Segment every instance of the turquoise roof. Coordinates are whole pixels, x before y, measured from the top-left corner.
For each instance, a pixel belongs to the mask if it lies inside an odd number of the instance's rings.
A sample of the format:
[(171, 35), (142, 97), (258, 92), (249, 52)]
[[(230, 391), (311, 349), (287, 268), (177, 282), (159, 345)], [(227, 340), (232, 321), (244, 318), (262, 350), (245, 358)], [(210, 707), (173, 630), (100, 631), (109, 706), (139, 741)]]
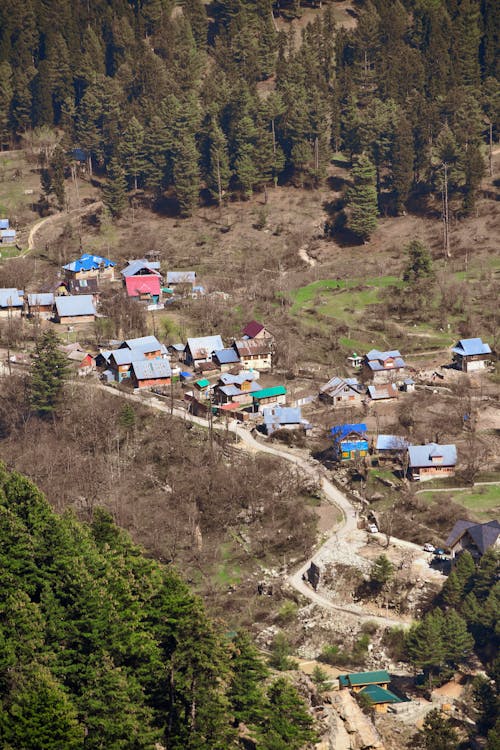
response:
[(390, 691), (374, 683), (363, 688), (360, 692), (360, 694), (367, 696), (370, 702), (375, 704), (386, 703), (399, 703), (404, 701), (400, 698)]
[(355, 673), (348, 674), (342, 677), (346, 680), (345, 686), (361, 686), (375, 684), (389, 683), (391, 679), (389, 673), (385, 670), (377, 670), (379, 671)]

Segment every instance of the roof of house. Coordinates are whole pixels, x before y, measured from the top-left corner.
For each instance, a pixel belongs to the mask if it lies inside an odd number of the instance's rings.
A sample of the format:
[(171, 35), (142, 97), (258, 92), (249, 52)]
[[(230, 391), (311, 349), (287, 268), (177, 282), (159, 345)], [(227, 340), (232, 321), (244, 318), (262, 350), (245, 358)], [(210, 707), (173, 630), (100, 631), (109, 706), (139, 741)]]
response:
[(239, 373), (235, 375), (231, 373), (222, 373), (218, 379), (225, 385), (232, 384), (238, 384), (240, 385), (247, 381), (253, 381), (257, 379), (257, 372), (252, 370), (244, 370)]
[(455, 524), (445, 543), (445, 547), (451, 547), (455, 545), (463, 535), (467, 532), (482, 555), (491, 547), (495, 544), (500, 534), (500, 522), (496, 520), (480, 524), (471, 521), (459, 520)]
[(0, 229), (4, 230), (9, 228), (9, 219), (0, 219)]
[(333, 376), (326, 384), (320, 388), (320, 393), (325, 393), (333, 397), (333, 396), (347, 388), (359, 394), (362, 387), (356, 378), (343, 378), (339, 376)]
[(356, 424), (344, 424), (335, 426), (331, 428), (331, 435), (337, 440), (341, 440), (345, 438), (354, 433), (365, 437), (367, 431), (367, 427), (365, 423), (358, 423)]
[(472, 338), (468, 339), (463, 339), (458, 341), (456, 345), (452, 348), (452, 352), (459, 354), (462, 356), (472, 356), (476, 355), (489, 354), (491, 353), (491, 349), (489, 345), (483, 342), (481, 338)]
[(53, 304), (55, 299), (53, 293), (36, 293), (27, 295), (28, 301), (28, 306), (48, 306)]
[(388, 684), (391, 680), (389, 673), (385, 670), (378, 670), (378, 671), (354, 673), (343, 675), (339, 675), (339, 681), (342, 687), (347, 687), (383, 684)]
[(391, 451), (398, 450), (406, 450), (410, 444), (405, 438), (401, 436), (380, 434), (377, 438), (376, 445), (376, 451), (391, 450)]
[(455, 444), (441, 445), (434, 443), (430, 443), (425, 445), (412, 445), (408, 447), (409, 457), (409, 463), (410, 467), (427, 468), (437, 465), (433, 458), (442, 457), (442, 461), (438, 465), (442, 466), (455, 466), (457, 459), (457, 452)]
[(225, 395), (229, 397), (238, 396), (244, 394), (248, 394), (251, 399), (251, 395), (250, 391), (242, 391), (234, 384), (228, 384), (230, 385), (220, 386), (218, 390)]
[(117, 365), (121, 365), (130, 364), (133, 362), (140, 361), (145, 359), (143, 350), (137, 349), (120, 348), (111, 352), (110, 357), (112, 357)]
[(248, 356), (268, 355), (271, 350), (271, 345), (269, 339), (262, 338), (264, 339), (244, 339), (235, 341), (233, 345), (241, 358)]
[(204, 378), (202, 379), (196, 380), (194, 385), (202, 389), (207, 387), (210, 386), (210, 382), (208, 379)]
[(286, 395), (287, 391), (285, 387), (281, 385), (276, 386), (263, 389), (253, 394), (253, 398), (258, 400), (282, 395)]
[(391, 703), (391, 704), (404, 702), (400, 698), (390, 691), (375, 684), (371, 684), (364, 687), (359, 693), (366, 696), (372, 704), (378, 704)]
[(128, 296), (135, 297), (144, 294), (159, 296), (161, 291), (160, 277), (155, 275), (140, 275), (138, 276), (130, 276), (125, 279), (127, 292)]
[(75, 279), (71, 278), (68, 282), (64, 282), (64, 286), (69, 287), (70, 293), (74, 295), (83, 294), (97, 293), (98, 289), (98, 282), (96, 278), (80, 279)]
[(397, 388), (392, 384), (384, 384), (386, 385), (372, 386), (368, 386), (367, 390), (369, 395), (372, 400), (381, 400), (385, 399), (396, 398), (398, 394)]
[(214, 357), (217, 359), (220, 364), (236, 364), (240, 361), (237, 352), (232, 348), (226, 348), (228, 349), (223, 349), (214, 353)]
[(15, 307), (23, 307), (23, 301), (24, 291), (18, 290), (14, 288), (2, 288), (0, 291), (0, 308)]
[(211, 357), (213, 353), (225, 349), (220, 335), (213, 335), (204, 337), (190, 338), (187, 339), (186, 349), (189, 348), (193, 359), (201, 359)]
[(196, 272), (192, 271), (168, 271), (166, 279), (167, 285), (174, 284), (178, 284), (187, 283), (194, 284), (196, 279)]
[(284, 425), (297, 424), (301, 424), (301, 411), (300, 407), (287, 407), (277, 406), (275, 407), (268, 407), (263, 410), (263, 417), (266, 424)]
[(154, 360), (144, 360), (134, 361), (132, 364), (132, 369), (137, 380), (142, 380), (171, 377), (171, 369), (169, 361), (165, 359), (156, 359)]
[(177, 344), (172, 344), (168, 346), (168, 349), (171, 349), (179, 353), (183, 352), (185, 348), (185, 344), (181, 343), (175, 343)]
[[(366, 360), (369, 367), (374, 371), (378, 371), (386, 369), (403, 368), (406, 366), (404, 361), (401, 356), (400, 352), (397, 350), (384, 351), (384, 352), (374, 349), (366, 354)], [(393, 360), (394, 364), (387, 368), (386, 363), (389, 359)]]
[(415, 384), (415, 381), (411, 378), (407, 378), (404, 380), (404, 384), (407, 385), (411, 385)]
[(74, 272), (96, 270), (103, 267), (106, 268), (115, 266), (116, 263), (104, 257), (87, 253), (83, 253), (80, 258), (63, 266), (63, 269)]
[(156, 336), (151, 335), (124, 340), (120, 346), (121, 349), (126, 348), (139, 350), (144, 353), (148, 353), (161, 350), (162, 346)]
[(16, 230), (12, 228), (7, 228), (9, 229), (0, 229), (0, 236), (5, 237), (10, 237), (14, 238), (16, 235)]
[(95, 315), (96, 311), (93, 300), (92, 295), (82, 295), (74, 296), (71, 295), (67, 296), (55, 297), (55, 304), (59, 317), (73, 317), (91, 315)]
[(129, 262), (127, 266), (120, 272), (122, 276), (126, 278), (134, 276), (141, 271), (144, 270), (148, 271), (148, 275), (152, 275), (159, 278), (160, 276), (159, 270), (160, 266), (159, 262), (150, 262), (143, 259), (137, 259)]
[(252, 339), (256, 336), (262, 331), (264, 330), (265, 326), (262, 324), (252, 319), (245, 327), (242, 332), (242, 336), (247, 338)]

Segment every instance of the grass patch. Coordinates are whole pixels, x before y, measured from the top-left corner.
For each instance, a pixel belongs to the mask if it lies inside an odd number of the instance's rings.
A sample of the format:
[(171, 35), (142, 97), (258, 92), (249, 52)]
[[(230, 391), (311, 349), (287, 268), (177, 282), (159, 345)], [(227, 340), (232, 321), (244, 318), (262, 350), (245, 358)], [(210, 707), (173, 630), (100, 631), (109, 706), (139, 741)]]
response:
[(215, 571), (214, 578), (219, 585), (224, 586), (236, 585), (240, 583), (241, 579), (241, 569), (238, 565), (231, 561), (233, 550), (231, 542), (221, 545), (220, 552), (222, 559)]
[[(489, 486), (478, 486), (469, 489), (453, 492), (453, 498), (454, 502), (466, 508), (470, 511), (472, 516), (476, 517), (481, 521), (486, 521), (495, 517), (500, 507), (500, 485), (491, 485)], [(418, 496), (429, 504), (440, 503), (443, 499), (443, 493), (429, 491)]]

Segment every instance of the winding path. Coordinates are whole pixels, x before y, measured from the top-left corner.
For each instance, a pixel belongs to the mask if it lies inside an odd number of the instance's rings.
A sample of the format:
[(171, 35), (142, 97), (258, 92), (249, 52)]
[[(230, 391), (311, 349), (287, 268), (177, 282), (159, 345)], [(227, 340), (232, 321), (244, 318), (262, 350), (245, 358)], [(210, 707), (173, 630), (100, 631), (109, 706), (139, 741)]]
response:
[(67, 216), (78, 213), (82, 213), (83, 214), (96, 209), (102, 205), (102, 201), (99, 200), (79, 208), (73, 209), (67, 212), (59, 212), (46, 217), (36, 222), (30, 230), (28, 237), (28, 243), (27, 250), (22, 254), (25, 255), (34, 249), (35, 236), (41, 227), (50, 222), (54, 221), (62, 216)]
[[(276, 456), (289, 462), (320, 483), (324, 494), (330, 502), (340, 509), (343, 515), (343, 522), (331, 534), (322, 546), (295, 572), (288, 576), (288, 583), (297, 591), (313, 603), (331, 611), (337, 611), (356, 616), (361, 621), (373, 621), (385, 626), (408, 626), (408, 620), (379, 616), (368, 614), (358, 605), (337, 605), (325, 596), (313, 590), (302, 578), (312, 561), (318, 558), (322, 552), (337, 545), (340, 538), (348, 539), (351, 534), (357, 530), (356, 512), (347, 496), (325, 477), (321, 475), (324, 469), (316, 460), (295, 455), (284, 449), (260, 443), (234, 419), (226, 424), (213, 422), (213, 428), (219, 431), (229, 431), (238, 437), (244, 449), (252, 453), (261, 452)], [(171, 407), (156, 398), (145, 400), (135, 394), (128, 394), (105, 385), (98, 385), (100, 389), (120, 397), (135, 401), (168, 414), (172, 412)], [(174, 406), (172, 415), (206, 428), (208, 427), (208, 420), (192, 415)], [(416, 545), (404, 542), (404, 546), (421, 551)], [(395, 543), (401, 540), (391, 539)]]

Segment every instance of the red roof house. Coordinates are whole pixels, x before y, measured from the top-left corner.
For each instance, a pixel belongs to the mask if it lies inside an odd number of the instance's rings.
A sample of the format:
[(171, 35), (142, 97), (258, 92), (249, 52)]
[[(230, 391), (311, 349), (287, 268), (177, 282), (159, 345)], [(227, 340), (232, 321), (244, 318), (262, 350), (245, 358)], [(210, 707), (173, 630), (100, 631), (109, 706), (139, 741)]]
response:
[(140, 275), (136, 276), (130, 276), (125, 279), (128, 297), (137, 297), (143, 300), (151, 300), (154, 302), (158, 302), (160, 298), (161, 288), (160, 277), (156, 275)]
[(254, 320), (248, 323), (243, 330), (242, 335), (243, 338), (251, 339), (260, 338), (271, 338), (271, 334), (267, 330), (264, 325)]

